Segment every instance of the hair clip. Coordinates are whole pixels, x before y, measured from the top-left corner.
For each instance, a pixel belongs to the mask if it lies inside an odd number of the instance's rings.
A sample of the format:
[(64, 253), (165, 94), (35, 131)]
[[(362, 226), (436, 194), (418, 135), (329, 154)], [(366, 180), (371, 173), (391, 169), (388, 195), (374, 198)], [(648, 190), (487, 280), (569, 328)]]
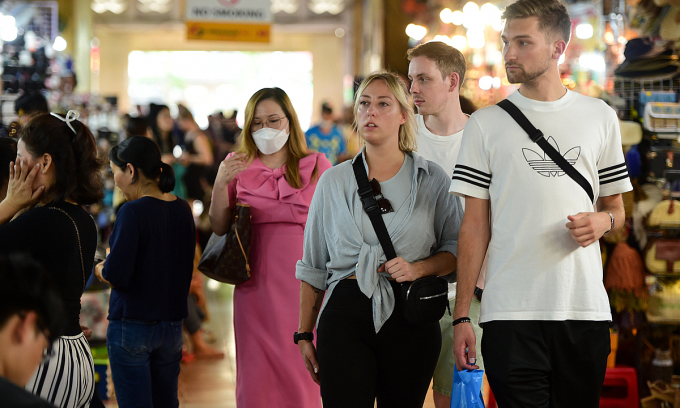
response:
[(63, 117), (53, 112), (49, 113), (53, 116), (59, 119), (67, 124), (70, 129), (75, 133), (73, 134), (77, 134), (71, 123), (79, 118), (79, 111), (75, 110), (69, 110), (65, 116)]

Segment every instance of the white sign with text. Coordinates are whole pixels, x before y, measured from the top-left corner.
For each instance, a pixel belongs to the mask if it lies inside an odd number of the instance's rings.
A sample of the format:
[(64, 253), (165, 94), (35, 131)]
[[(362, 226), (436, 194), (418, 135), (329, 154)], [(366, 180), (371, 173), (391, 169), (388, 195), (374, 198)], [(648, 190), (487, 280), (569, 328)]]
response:
[(271, 0), (186, 0), (186, 21), (193, 21), (235, 22), (261, 23), (271, 23), (273, 19), (271, 11)]

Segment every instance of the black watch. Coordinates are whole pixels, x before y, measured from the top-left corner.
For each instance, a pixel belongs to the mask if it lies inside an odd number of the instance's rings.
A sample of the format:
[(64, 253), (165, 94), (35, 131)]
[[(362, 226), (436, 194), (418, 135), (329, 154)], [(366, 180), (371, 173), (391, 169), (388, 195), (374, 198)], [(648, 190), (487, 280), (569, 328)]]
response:
[(483, 293), (483, 289), (479, 288), (480, 287), (475, 287), (474, 294), (474, 295), (481, 303)]
[(314, 337), (313, 333), (309, 332), (305, 332), (301, 333), (295, 332), (294, 335), (294, 343), (297, 344), (300, 340), (304, 340), (313, 341)]

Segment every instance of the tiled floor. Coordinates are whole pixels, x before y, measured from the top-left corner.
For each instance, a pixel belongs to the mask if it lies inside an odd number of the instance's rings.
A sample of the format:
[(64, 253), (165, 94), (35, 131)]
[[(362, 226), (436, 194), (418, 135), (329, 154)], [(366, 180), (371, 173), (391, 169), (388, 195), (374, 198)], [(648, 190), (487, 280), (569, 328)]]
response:
[[(232, 308), (230, 288), (224, 285), (217, 292), (205, 291), (209, 306), (210, 320), (203, 326), (215, 335), (216, 341), (213, 345), (225, 352), (226, 357), (222, 360), (196, 360), (190, 363), (182, 363), (179, 381), (179, 399), (181, 408), (235, 408), (235, 381), (236, 377), (235, 360), (235, 353), (232, 320)], [(434, 408), (430, 389), (424, 408)], [(109, 408), (118, 408), (114, 399), (104, 403)]]

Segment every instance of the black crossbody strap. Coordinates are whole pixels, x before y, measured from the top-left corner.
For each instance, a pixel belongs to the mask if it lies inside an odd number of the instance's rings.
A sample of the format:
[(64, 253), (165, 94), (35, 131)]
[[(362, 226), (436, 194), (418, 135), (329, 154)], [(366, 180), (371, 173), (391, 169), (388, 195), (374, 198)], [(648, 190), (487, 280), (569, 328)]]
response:
[(533, 142), (537, 143), (542, 150), (570, 177), (583, 188), (590, 198), (591, 202), (594, 202), (594, 194), (591, 185), (575, 167), (569, 164), (565, 158), (546, 140), (542, 132), (533, 125), (520, 110), (518, 107), (506, 99), (496, 104), (506, 111), (525, 131)]
[(397, 256), (382, 216), (380, 208), (373, 194), (364, 165), (363, 154), (359, 154), (353, 164), (353, 168), (358, 187), (358, 192), (364, 209), (368, 215), (375, 232), (388, 261), (397, 257)]

